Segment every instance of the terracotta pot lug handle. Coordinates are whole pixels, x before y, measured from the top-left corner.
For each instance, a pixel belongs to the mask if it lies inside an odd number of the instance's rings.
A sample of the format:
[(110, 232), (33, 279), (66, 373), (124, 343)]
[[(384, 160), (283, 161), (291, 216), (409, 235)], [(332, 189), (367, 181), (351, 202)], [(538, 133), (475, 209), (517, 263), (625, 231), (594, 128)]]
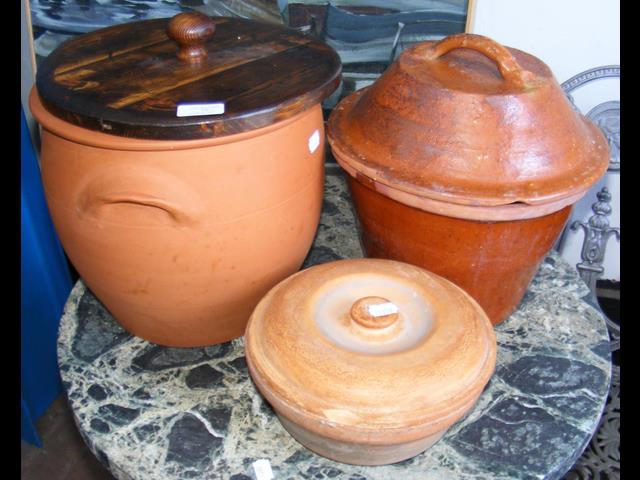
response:
[(504, 80), (516, 86), (524, 87), (531, 83), (533, 75), (532, 73), (522, 68), (510, 52), (504, 46), (485, 36), (474, 34), (466, 34), (462, 33), (449, 36), (434, 44), (429, 45), (420, 53), (424, 54), (427, 60), (436, 60), (450, 51), (459, 48), (465, 48), (474, 50), (483, 54), (487, 57), (495, 62)]
[(207, 55), (207, 51), (204, 44), (215, 33), (215, 22), (207, 15), (197, 12), (184, 12), (173, 17), (169, 22), (167, 28), (167, 33), (169, 37), (178, 43), (180, 47), (177, 56), (180, 60), (191, 63), (198, 63), (204, 59)]
[(136, 205), (148, 208), (153, 208), (161, 210), (168, 214), (173, 221), (180, 224), (189, 224), (193, 223), (191, 216), (181, 211), (175, 206), (164, 200), (156, 197), (127, 194), (116, 194), (95, 196), (80, 203), (80, 211), (92, 214), (97, 217), (99, 213), (100, 208), (107, 205), (126, 204)]

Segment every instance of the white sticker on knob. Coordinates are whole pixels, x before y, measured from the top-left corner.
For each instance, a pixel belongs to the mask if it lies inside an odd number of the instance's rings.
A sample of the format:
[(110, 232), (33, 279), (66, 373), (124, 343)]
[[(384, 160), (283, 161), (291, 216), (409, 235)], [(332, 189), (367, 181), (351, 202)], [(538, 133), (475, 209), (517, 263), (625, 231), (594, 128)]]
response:
[(314, 153), (320, 144), (320, 134), (318, 130), (315, 130), (309, 138), (308, 141), (308, 146), (310, 153)]
[(398, 313), (399, 309), (396, 305), (390, 302), (380, 304), (372, 305), (368, 305), (368, 312), (374, 317), (386, 316), (391, 314)]
[(179, 117), (202, 116), (207, 115), (212, 115), (223, 114), (225, 111), (225, 106), (224, 102), (218, 102), (214, 103), (199, 103), (179, 104), (177, 107), (177, 111), (176, 115)]
[(256, 475), (256, 480), (272, 480), (274, 477), (269, 460), (265, 459), (261, 459), (256, 461), (252, 464), (254, 471)]

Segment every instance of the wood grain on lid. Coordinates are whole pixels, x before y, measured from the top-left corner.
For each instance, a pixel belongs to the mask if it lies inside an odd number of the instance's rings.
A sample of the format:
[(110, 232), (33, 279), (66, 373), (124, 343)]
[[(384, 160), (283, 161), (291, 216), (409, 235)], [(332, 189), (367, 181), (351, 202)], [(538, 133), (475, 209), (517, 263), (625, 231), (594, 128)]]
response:
[[(204, 44), (206, 55), (194, 63), (177, 58), (180, 46), (167, 35), (168, 18), (126, 24), (99, 30), (64, 43), (44, 61), (37, 75), (36, 86), (43, 103), (49, 111), (62, 119), (85, 128), (126, 137), (175, 140), (218, 137), (255, 129), (289, 118), (320, 102), (336, 88), (339, 82), (341, 65), (337, 54), (329, 47), (293, 30), (236, 18), (212, 17), (216, 30)], [(177, 106), (181, 104), (224, 102), (224, 114), (187, 117), (176, 117)]]

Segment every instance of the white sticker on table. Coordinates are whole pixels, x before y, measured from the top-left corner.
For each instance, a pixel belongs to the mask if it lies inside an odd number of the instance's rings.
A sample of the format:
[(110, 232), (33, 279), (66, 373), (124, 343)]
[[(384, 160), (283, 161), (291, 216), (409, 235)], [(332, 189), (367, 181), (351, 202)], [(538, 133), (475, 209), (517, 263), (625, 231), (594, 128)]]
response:
[(315, 130), (309, 138), (308, 141), (308, 146), (310, 153), (314, 153), (320, 144), (320, 135), (319, 130)]
[(396, 305), (390, 302), (385, 303), (370, 305), (368, 307), (368, 311), (372, 316), (377, 317), (398, 313), (399, 309)]
[(183, 117), (211, 115), (223, 114), (225, 111), (225, 106), (224, 102), (217, 102), (215, 103), (201, 103), (179, 104), (177, 107), (177, 117)]
[(265, 459), (261, 459), (256, 461), (252, 464), (254, 471), (256, 475), (256, 480), (272, 480), (274, 477), (269, 460)]

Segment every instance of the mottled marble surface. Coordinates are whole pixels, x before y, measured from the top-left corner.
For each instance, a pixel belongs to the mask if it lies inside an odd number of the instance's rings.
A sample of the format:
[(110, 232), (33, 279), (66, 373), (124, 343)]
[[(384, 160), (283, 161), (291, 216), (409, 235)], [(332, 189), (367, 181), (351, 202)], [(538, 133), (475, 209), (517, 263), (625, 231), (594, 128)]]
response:
[[(517, 311), (496, 329), (499, 348), (496, 371), (472, 412), (450, 429), (444, 437), (427, 452), (399, 464), (377, 467), (362, 467), (340, 464), (311, 453), (290, 437), (252, 384), (243, 354), (243, 339), (205, 348), (183, 349), (156, 346), (125, 332), (80, 280), (68, 299), (59, 330), (58, 355), (62, 378), (77, 425), (90, 448), (118, 479), (225, 479), (238, 480), (256, 478), (251, 464), (258, 459), (269, 459), (276, 479), (353, 480), (402, 479), (508, 479), (559, 478), (573, 465), (595, 430), (606, 399), (611, 374), (607, 332), (602, 315), (585, 300), (589, 292), (571, 266), (552, 252), (544, 261)], [(314, 246), (304, 266), (343, 258), (363, 256), (357, 237), (354, 216), (344, 180), (338, 170), (328, 169), (324, 209)]]

